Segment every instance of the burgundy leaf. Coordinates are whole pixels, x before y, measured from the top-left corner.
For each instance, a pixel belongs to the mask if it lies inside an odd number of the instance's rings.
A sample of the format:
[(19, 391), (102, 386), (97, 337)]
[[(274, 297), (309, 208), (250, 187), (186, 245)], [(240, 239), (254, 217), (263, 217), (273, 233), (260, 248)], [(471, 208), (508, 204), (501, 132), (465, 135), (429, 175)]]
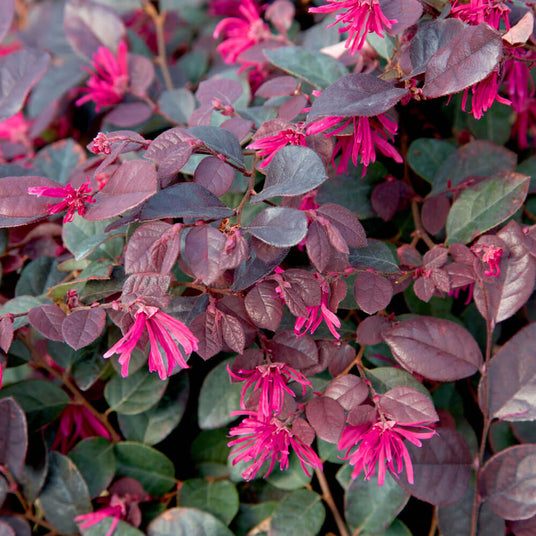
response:
[(388, 19), (393, 19), (397, 20), (390, 29), (386, 29), (386, 32), (390, 35), (398, 35), (416, 23), (422, 15), (423, 7), (421, 3), (417, 0), (381, 0), (380, 3), (381, 9), (384, 15)]
[(31, 308), (28, 314), (28, 319), (32, 327), (48, 339), (56, 341), (65, 341), (62, 332), (62, 324), (66, 316), (63, 310), (58, 306), (50, 304), (45, 304), (38, 307)]
[(62, 325), (62, 332), (65, 342), (76, 350), (85, 347), (95, 340), (101, 333), (104, 328), (106, 318), (106, 314), (104, 310), (97, 307), (94, 308), (82, 309), (71, 312), (65, 319)]
[(311, 445), (315, 438), (315, 433), (312, 427), (308, 424), (306, 420), (302, 418), (295, 418), (292, 424), (292, 431), (294, 435), (299, 437), (306, 445)]
[(216, 229), (207, 225), (192, 227), (186, 237), (184, 253), (189, 265), (193, 272), (196, 278), (201, 279), (206, 285), (210, 285), (221, 275), (220, 258), (225, 246), (226, 240), (224, 235)]
[(423, 204), (421, 213), (422, 223), (426, 231), (431, 234), (434, 235), (443, 229), (446, 223), (449, 210), (450, 210), (450, 203), (446, 195), (441, 194), (439, 195), (427, 198)]
[(157, 274), (134, 274), (128, 277), (124, 283), (121, 299), (124, 303), (129, 303), (143, 297), (144, 303), (163, 309), (168, 305), (170, 297), (167, 293), (170, 281), (170, 276)]
[(84, 218), (90, 221), (109, 219), (137, 206), (157, 192), (157, 180), (154, 165), (149, 162), (140, 160), (124, 162), (119, 169), (114, 173), (100, 192), (95, 195), (95, 203), (87, 206)]
[(330, 260), (332, 252), (332, 248), (326, 232), (326, 227), (321, 224), (317, 221), (313, 221), (309, 227), (306, 239), (306, 250), (310, 260), (314, 267), (320, 272), (324, 271)]
[(185, 166), (189, 159), (193, 151), (193, 147), (188, 141), (184, 141), (177, 144), (164, 151), (160, 151), (158, 154), (158, 177), (161, 178), (173, 176)]
[(148, 120), (152, 115), (152, 108), (144, 102), (130, 102), (128, 103), (121, 103), (119, 104), (105, 116), (104, 121), (108, 122), (116, 126), (124, 128), (135, 126)]
[(324, 396), (337, 400), (342, 407), (347, 411), (351, 410), (356, 406), (364, 402), (369, 397), (369, 389), (366, 383), (360, 378), (354, 375), (346, 374), (331, 381), (324, 392)]
[(422, 276), (417, 279), (414, 283), (413, 288), (416, 296), (424, 302), (428, 303), (434, 294), (436, 288), (433, 282), (428, 277)]
[(371, 203), (374, 210), (384, 221), (388, 221), (393, 218), (399, 206), (401, 199), (401, 189), (399, 183), (399, 181), (387, 180), (375, 186), (371, 195)]
[(379, 311), (386, 308), (390, 303), (393, 293), (392, 285), (389, 280), (377, 274), (369, 272), (362, 272), (357, 274), (354, 285), (354, 296), (360, 308), (368, 314), (374, 314)]
[(308, 402), (306, 409), (306, 413), (307, 419), (319, 438), (330, 443), (336, 444), (344, 427), (346, 418), (344, 409), (337, 401), (331, 398), (323, 396), (315, 398)]
[(536, 445), (531, 444), (510, 447), (495, 455), (486, 462), (479, 475), (479, 488), (482, 498), (493, 510), (497, 514), (504, 519), (515, 520), (529, 519), (536, 514)]
[(39, 187), (54, 188), (63, 187), (63, 185), (57, 182), (44, 177), (34, 176), (26, 176), (24, 177), (6, 177), (0, 179), (0, 215), (12, 218), (30, 218), (43, 215), (47, 213), (47, 202), (53, 201), (53, 198), (43, 197), (28, 194), (28, 188), (33, 187)]
[(408, 93), (407, 89), (397, 88), (373, 75), (357, 73), (345, 75), (322, 91), (321, 95), (314, 101), (308, 116), (308, 123), (320, 117), (329, 116), (341, 117), (362, 116), (371, 117), (386, 112), (396, 104)]
[(136, 54), (128, 54), (129, 88), (133, 95), (141, 97), (145, 97), (149, 88), (154, 80), (155, 71), (153, 62), (147, 57)]
[(318, 372), (319, 362), (318, 350), (314, 340), (310, 336), (306, 335), (299, 337), (296, 336), (293, 330), (289, 329), (284, 329), (277, 332), (269, 343), (269, 347), (272, 351), (274, 356), (274, 360), (283, 362), (300, 371), (307, 376), (315, 375)]
[(536, 516), (532, 516), (534, 517), (524, 520), (513, 521), (509, 523), (509, 526), (515, 536), (534, 536), (536, 533)]
[(330, 203), (327, 203), (320, 206), (317, 210), (317, 214), (325, 218), (338, 229), (348, 246), (355, 248), (366, 246), (367, 242), (365, 232), (361, 224), (355, 215), (350, 211), (342, 206)]
[[(502, 346), (492, 359), (488, 367), (487, 383), (481, 379), (479, 394), (480, 404), (483, 412), (487, 408), (490, 417), (510, 421), (536, 421), (536, 400), (534, 396), (534, 386), (536, 382), (536, 363), (533, 356), (536, 345), (536, 322), (525, 327)], [(482, 391), (487, 384), (487, 402), (484, 402), (485, 393)]]
[(11, 26), (15, 12), (15, 0), (5, 0), (0, 7), (0, 42), (2, 42), (5, 36), (9, 30)]
[(383, 339), (389, 346), (394, 356), (401, 365), (411, 372), (420, 374), (426, 378), (439, 381), (452, 381), (470, 376), (479, 370), (482, 365), (482, 355), (478, 344), (469, 332), (463, 327), (453, 322), (444, 319), (422, 316), (403, 321), (382, 333)]
[(229, 190), (233, 183), (235, 175), (232, 167), (218, 158), (213, 156), (208, 156), (202, 160), (195, 170), (194, 176), (194, 180), (212, 193), (217, 197), (221, 196)]
[(7, 354), (13, 340), (14, 329), (13, 328), (13, 318), (8, 316), (4, 316), (0, 318), (0, 348)]
[(271, 207), (264, 210), (256, 216), (247, 229), (253, 236), (266, 243), (281, 248), (290, 247), (299, 244), (305, 237), (307, 233), (307, 218), (303, 212), (295, 209), (284, 207)]
[(329, 364), (329, 371), (332, 376), (337, 376), (343, 372), (349, 367), (356, 357), (355, 349), (347, 343), (343, 343), (327, 341), (320, 341), (320, 354), (326, 354), (329, 358), (328, 362)]
[(380, 315), (376, 315), (365, 318), (359, 325), (356, 332), (356, 341), (360, 344), (374, 345), (382, 342), (381, 332), (390, 328), (391, 324), (385, 316)]
[(434, 98), (458, 92), (482, 80), (492, 72), (502, 58), (503, 52), (501, 38), (498, 32), (483, 23), (476, 26), (466, 25), (429, 59), (426, 66), (423, 93), (426, 98)]
[(260, 97), (267, 98), (291, 95), (296, 90), (298, 83), (297, 79), (291, 76), (280, 76), (271, 79), (263, 83), (257, 90), (255, 94)]
[(275, 331), (279, 325), (281, 321), (283, 313), (283, 303), (275, 291), (276, 287), (275, 283), (267, 281), (263, 281), (254, 286), (247, 294), (245, 300), (245, 306), (248, 314), (254, 324), (261, 328)]
[(233, 105), (243, 93), (242, 85), (237, 81), (224, 78), (211, 78), (213, 79), (203, 81), (200, 83), (196, 93), (196, 97), (203, 106), (209, 106), (212, 108), (214, 99), (219, 99), (223, 105)]
[(240, 232), (236, 231), (231, 235), (227, 235), (225, 247), (220, 258), (220, 268), (225, 269), (230, 269), (235, 268), (241, 264), (246, 259), (248, 251), (248, 246), (247, 242)]
[(28, 440), (26, 416), (20, 406), (12, 397), (0, 399), (0, 429), (2, 432), (0, 435), (0, 465), (6, 466), (15, 477), (20, 477), (24, 464), (28, 447)]
[(420, 448), (410, 443), (406, 443), (413, 464), (414, 478), (414, 484), (410, 485), (404, 478), (398, 481), (399, 485), (408, 491), (417, 498), (435, 505), (447, 505), (458, 501), (463, 497), (469, 484), (472, 471), (472, 457), (471, 452), (463, 436), (455, 430), (447, 428), (437, 428), (437, 435), (423, 442)]
[(251, 130), (254, 125), (253, 121), (247, 120), (240, 117), (232, 117), (224, 121), (220, 126), (220, 128), (225, 129), (236, 137), (238, 141), (243, 142), (249, 135)]
[(431, 399), (422, 393), (410, 387), (404, 386), (400, 386), (389, 390), (380, 397), (379, 404), (384, 411), (397, 422), (404, 423), (435, 422), (439, 419)]
[(349, 249), (344, 239), (338, 229), (328, 221), (322, 222), (325, 228), (328, 239), (331, 245), (338, 251), (343, 254), (349, 254)]
[(189, 327), (192, 332), (198, 339), (198, 345), (197, 354), (205, 360), (209, 359), (220, 352), (223, 347), (222, 329), (221, 322), (218, 321), (215, 314), (211, 313), (207, 310), (192, 321)]
[(231, 315), (222, 314), (222, 333), (224, 342), (235, 352), (240, 354), (244, 352), (245, 342), (245, 335), (240, 321)]
[(64, 25), (65, 34), (69, 43), (78, 54), (90, 60), (99, 47), (103, 46), (115, 52), (120, 41), (125, 40), (126, 34), (125, 26), (115, 11), (99, 3), (88, 0), (69, 0), (65, 6)]
[(50, 55), (47, 53), (29, 49), (18, 50), (0, 58), (0, 71), (2, 74), (0, 80), (0, 121), (8, 118), (14, 115), (21, 110), (27, 95), (30, 90), (42, 77), (48, 68), (50, 61)]
[(308, 314), (307, 307), (314, 307), (320, 305), (321, 299), (321, 290), (318, 281), (314, 275), (304, 270), (296, 269), (288, 269), (280, 276), (286, 284), (281, 285), (280, 289), (286, 304), (291, 312), (296, 316), (306, 317)]
[(289, 121), (291, 121), (299, 115), (308, 103), (308, 99), (303, 95), (295, 95), (286, 100), (279, 108), (278, 117), (279, 118)]
[(440, 268), (447, 262), (448, 254), (448, 249), (441, 247), (435, 247), (428, 251), (427, 251), (423, 257), (423, 264), (426, 269)]
[(169, 152), (169, 150), (186, 141), (191, 140), (193, 144), (196, 138), (193, 135), (183, 128), (175, 127), (164, 132), (155, 138), (151, 143), (145, 154), (145, 157), (158, 163), (164, 159)]

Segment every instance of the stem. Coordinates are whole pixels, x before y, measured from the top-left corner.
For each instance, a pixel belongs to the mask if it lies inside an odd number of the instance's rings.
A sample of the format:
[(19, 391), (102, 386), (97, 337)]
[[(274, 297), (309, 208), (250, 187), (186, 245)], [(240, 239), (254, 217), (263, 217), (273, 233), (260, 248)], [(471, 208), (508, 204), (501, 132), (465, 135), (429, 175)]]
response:
[(322, 470), (315, 468), (315, 474), (322, 490), (322, 498), (328, 506), (334, 518), (338, 528), (340, 536), (350, 536), (349, 532), (339, 511), (332, 496), (330, 488), (327, 480)]
[(155, 58), (155, 62), (160, 66), (167, 90), (173, 90), (173, 85), (172, 80), (168, 69), (166, 55), (164, 31), (165, 12), (159, 13), (153, 5), (148, 0), (144, 0), (144, 9), (153, 20), (155, 26), (157, 41), (158, 56)]
[(246, 203), (251, 196), (254, 191), (255, 174), (253, 170), (249, 179), (249, 183), (246, 192), (243, 197), (235, 211), (237, 215), (237, 224), (241, 226), (242, 211)]
[(434, 536), (436, 533), (438, 527), (437, 514), (437, 506), (434, 506), (432, 519), (430, 528), (428, 536)]
[(423, 227), (418, 207), (417, 198), (413, 197), (411, 205), (412, 209), (412, 213), (415, 225), (415, 236), (414, 241), (416, 242), (420, 239), (422, 239), (430, 249), (434, 248), (436, 245), (430, 237)]
[(473, 499), (473, 504), (471, 522), (471, 536), (477, 536), (478, 520), (480, 505), (479, 474), (482, 467), (491, 421), (489, 417), (488, 404), (488, 377), (487, 377), (489, 361), (491, 357), (491, 351), (493, 328), (493, 323), (488, 318), (487, 323), (487, 329), (486, 352), (484, 365), (482, 371), (482, 398), (483, 426), (477, 462), (476, 472), (475, 491)]

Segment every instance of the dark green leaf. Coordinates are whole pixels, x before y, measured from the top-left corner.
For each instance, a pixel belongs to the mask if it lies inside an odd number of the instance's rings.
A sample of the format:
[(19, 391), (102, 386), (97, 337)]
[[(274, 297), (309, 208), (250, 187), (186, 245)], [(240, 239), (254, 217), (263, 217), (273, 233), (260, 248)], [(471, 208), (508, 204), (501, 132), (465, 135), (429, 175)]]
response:
[(228, 434), (228, 430), (224, 428), (216, 428), (218, 429), (202, 431), (199, 435), (193, 442), (191, 446), (191, 455), (193, 460), (198, 464), (212, 462), (222, 464), (226, 464), (230, 449), (226, 446), (229, 441)]
[(434, 179), (440, 168), (448, 157), (456, 150), (454, 146), (447, 142), (442, 140), (436, 139), (419, 138), (411, 143), (408, 152), (408, 163), (413, 170), (429, 183), (433, 183)]
[(321, 497), (312, 491), (308, 490), (298, 490), (288, 495), (278, 506), (275, 510), (271, 521), (270, 530), (270, 536), (288, 536), (292, 534), (303, 536), (316, 536), (322, 526), (325, 516), (325, 511)]
[(356, 249), (350, 248), (349, 262), (352, 266), (357, 267), (372, 268), (377, 271), (389, 273), (395, 273), (399, 271), (398, 263), (395, 252), (384, 242), (377, 240), (369, 239), (367, 246), (361, 247)]
[(175, 123), (187, 123), (195, 108), (195, 98), (191, 91), (185, 88), (177, 88), (179, 89), (167, 90), (162, 92), (158, 100), (159, 108), (161, 112)]
[[(82, 536), (104, 536), (108, 534), (114, 519), (113, 517), (107, 517), (100, 522), (85, 529), (80, 529)], [(143, 532), (142, 532), (126, 522), (120, 520), (113, 532), (113, 536), (143, 536)]]
[(233, 524), (236, 528), (235, 532), (236, 536), (246, 536), (253, 528), (258, 526), (262, 523), (267, 521), (279, 503), (275, 501), (269, 501), (258, 504), (241, 504), (238, 515)]
[(73, 170), (86, 159), (86, 151), (77, 143), (72, 138), (61, 140), (47, 146), (37, 153), (32, 165), (38, 170), (38, 174), (65, 184)]
[(31, 296), (38, 296), (46, 293), (49, 288), (61, 282), (65, 277), (65, 273), (60, 272), (57, 268), (58, 264), (56, 258), (43, 256), (32, 261), (25, 266), (17, 283), (15, 291), (16, 296), (28, 295)]
[(234, 135), (224, 129), (218, 127), (208, 126), (197, 126), (189, 129), (190, 133), (216, 152), (232, 159), (238, 164), (243, 166), (244, 162), (244, 157), (240, 144)]
[(194, 508), (173, 508), (168, 510), (153, 521), (149, 526), (147, 532), (147, 536), (200, 536), (204, 535), (211, 536), (232, 536), (231, 531), (220, 521), (210, 514), (201, 511)]
[(49, 454), (44, 442), (41, 432), (35, 432), (30, 437), (29, 446), (24, 467), (21, 476), (20, 481), (23, 487), (23, 491), (24, 495), (30, 503), (34, 502), (37, 498), (44, 484), (48, 470)]
[[(287, 470), (282, 471), (277, 468), (267, 477), (266, 481), (278, 489), (293, 491), (304, 487), (311, 483), (312, 476), (307, 476), (304, 471), (297, 456), (294, 452), (291, 452), (289, 459), (289, 466)], [(261, 469), (258, 475), (264, 474)]]

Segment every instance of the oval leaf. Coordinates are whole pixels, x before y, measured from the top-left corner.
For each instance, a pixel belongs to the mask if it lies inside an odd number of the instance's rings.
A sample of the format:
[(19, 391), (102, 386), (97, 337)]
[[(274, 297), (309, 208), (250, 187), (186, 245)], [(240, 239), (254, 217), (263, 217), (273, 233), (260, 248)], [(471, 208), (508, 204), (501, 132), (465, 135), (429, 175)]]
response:
[(222, 536), (232, 536), (232, 532), (220, 521), (210, 514), (193, 508), (186, 508), (178, 507), (169, 509), (151, 522), (147, 530), (147, 536), (186, 536), (199, 535)]
[(290, 247), (299, 244), (305, 237), (307, 233), (307, 216), (300, 210), (284, 207), (271, 207), (266, 209), (256, 216), (247, 229), (253, 236), (266, 243), (281, 248)]
[(374, 314), (379, 311), (386, 308), (389, 304), (391, 300), (393, 292), (392, 286), (389, 280), (377, 274), (369, 272), (357, 273), (354, 284), (354, 296), (359, 307), (368, 314)]
[(17, 477), (21, 474), (25, 459), (28, 446), (27, 427), (25, 414), (21, 408), (13, 398), (7, 398), (0, 401), (0, 429), (2, 432), (0, 436), (0, 464), (6, 466), (13, 475)]
[(65, 342), (76, 350), (87, 346), (97, 338), (101, 334), (105, 324), (106, 314), (104, 310), (99, 308), (90, 308), (88, 309), (82, 309), (74, 311), (64, 319), (62, 326), (62, 332)]

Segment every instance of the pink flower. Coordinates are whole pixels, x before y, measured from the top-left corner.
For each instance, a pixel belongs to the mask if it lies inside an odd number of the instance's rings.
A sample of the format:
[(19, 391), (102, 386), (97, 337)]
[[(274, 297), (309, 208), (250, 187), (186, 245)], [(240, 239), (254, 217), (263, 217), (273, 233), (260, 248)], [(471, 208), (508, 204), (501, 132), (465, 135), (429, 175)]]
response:
[[(150, 372), (157, 371), (162, 381), (172, 374), (175, 364), (183, 368), (188, 368), (183, 351), (187, 357), (198, 348), (198, 340), (192, 333), (186, 325), (155, 307), (149, 306), (141, 306), (135, 314), (135, 321), (126, 334), (102, 356), (107, 359), (115, 353), (120, 354), (118, 362), (122, 365), (121, 373), (123, 377), (128, 376), (129, 361), (132, 353), (145, 330), (149, 336), (150, 348), (148, 363)], [(167, 363), (167, 369), (160, 349), (163, 350)], [(177, 347), (182, 346), (183, 352)]]
[(0, 139), (5, 139), (12, 143), (20, 143), (24, 144), (27, 143), (28, 137), (29, 125), (24, 118), (22, 111), (19, 111), (18, 113), (0, 122)]
[(73, 221), (76, 212), (82, 216), (85, 214), (85, 203), (94, 203), (95, 201), (91, 196), (92, 187), (89, 180), (75, 190), (69, 182), (65, 187), (57, 187), (53, 188), (45, 187), (29, 187), (27, 191), (29, 195), (63, 198), (63, 201), (54, 205), (48, 205), (48, 214), (57, 214), (67, 209), (67, 213), (62, 221), (69, 222)]
[(300, 438), (275, 417), (268, 419), (260, 418), (254, 411), (235, 411), (230, 415), (246, 415), (245, 419), (236, 427), (230, 430), (230, 436), (242, 436), (227, 443), (229, 447), (239, 446), (231, 452), (230, 456), (233, 457), (232, 465), (242, 461), (254, 461), (242, 474), (245, 480), (253, 479), (266, 461), (270, 461), (268, 469), (264, 475), (264, 479), (271, 473), (276, 463), (279, 462), (280, 470), (286, 470), (289, 465), (290, 447), (294, 450), (298, 457), (303, 470), (309, 477), (311, 473), (306, 466), (313, 468), (322, 468), (321, 461), (315, 452)]
[(95, 101), (97, 113), (104, 107), (112, 106), (122, 101), (123, 98), (127, 91), (129, 80), (127, 52), (127, 45), (122, 41), (118, 44), (117, 57), (108, 49), (104, 47), (99, 47), (98, 51), (94, 54), (92, 63), (93, 71), (86, 67), (84, 68), (90, 75), (86, 88), (82, 88), (81, 91), (87, 94), (76, 101), (76, 105), (79, 106), (89, 101)]
[(491, 245), (479, 244), (471, 247), (471, 250), (481, 258), (482, 262), (487, 263), (489, 267), (483, 274), (487, 276), (496, 277), (500, 276), (500, 264), (503, 252), (502, 248)]
[(259, 417), (268, 419), (281, 413), (283, 406), (285, 392), (295, 398), (294, 392), (287, 385), (288, 382), (293, 380), (302, 385), (302, 394), (305, 395), (306, 387), (311, 385), (310, 381), (302, 374), (294, 369), (283, 363), (278, 363), (280, 362), (257, 366), (254, 370), (246, 370), (240, 369), (237, 373), (233, 373), (228, 365), (228, 372), (231, 377), (237, 380), (244, 382), (241, 393), (241, 406), (245, 409), (245, 396), (248, 389), (252, 387), (254, 391), (260, 389), (260, 393), (258, 413)]
[(120, 520), (126, 516), (124, 505), (116, 504), (116, 505), (103, 508), (94, 512), (77, 516), (74, 520), (78, 523), (82, 522), (80, 525), (80, 529), (86, 529), (94, 525), (99, 523), (108, 517), (112, 517), (113, 519), (109, 529), (105, 536), (111, 536), (115, 530)]
[(499, 102), (503, 104), (510, 105), (511, 101), (502, 97), (498, 93), (500, 82), (498, 79), (498, 74), (495, 70), (483, 80), (464, 90), (462, 102), (462, 110), (465, 111), (465, 107), (468, 95), (470, 89), (472, 89), (472, 112), (475, 119), (480, 119), (488, 109), (492, 106), (495, 101)]
[[(338, 450), (347, 450), (344, 459), (349, 460), (354, 467), (351, 478), (355, 478), (363, 469), (366, 481), (378, 470), (378, 485), (383, 485), (387, 466), (397, 479), (405, 464), (408, 482), (413, 485), (413, 467), (409, 453), (404, 443), (405, 439), (418, 447), (422, 446), (421, 439), (428, 439), (437, 434), (433, 429), (420, 423), (399, 423), (393, 420), (383, 419), (373, 424), (369, 423), (357, 426), (347, 425), (341, 435), (338, 445)], [(355, 445), (358, 449), (352, 450)]]
[(217, 49), (221, 54), (225, 63), (234, 64), (237, 60), (239, 55), (246, 50), (262, 41), (271, 37), (271, 33), (268, 27), (260, 17), (259, 10), (254, 0), (241, 0), (238, 9), (240, 16), (226, 18), (219, 22), (215, 28), (213, 36), (217, 40), (220, 36), (224, 36), (224, 41), (218, 45)]
[(451, 14), (455, 17), (469, 24), (476, 25), (482, 23), (486, 23), (498, 30), (499, 29), (501, 20), (503, 20), (507, 30), (511, 29), (508, 15), (511, 10), (500, 0), (470, 0), (468, 4), (463, 4), (458, 0), (454, 0)]
[(319, 7), (309, 8), (309, 12), (314, 13), (330, 13), (337, 12), (334, 23), (328, 25), (328, 28), (340, 23), (345, 25), (338, 29), (339, 33), (348, 32), (348, 36), (345, 46), (350, 49), (352, 54), (363, 47), (367, 34), (373, 32), (382, 37), (385, 28), (391, 29), (394, 23), (399, 21), (396, 19), (389, 19), (383, 14), (378, 0), (327, 0), (329, 4)]
[[(320, 325), (323, 320), (324, 320), (330, 332), (337, 339), (341, 338), (336, 329), (341, 327), (341, 322), (334, 312), (329, 309), (329, 301), (330, 293), (329, 284), (318, 274), (314, 274), (320, 283), (321, 291), (321, 305), (313, 307), (306, 307), (309, 313), (308, 317), (298, 317), (295, 323), (294, 332), (298, 338), (309, 332), (313, 334)], [(304, 327), (305, 329), (301, 331)]]
[(304, 129), (297, 125), (296, 127), (283, 130), (275, 135), (257, 139), (246, 148), (260, 150), (258, 154), (260, 156), (267, 156), (260, 165), (259, 168), (263, 168), (267, 166), (278, 151), (288, 145), (295, 145), (306, 146)]
[(79, 404), (72, 403), (67, 405), (61, 414), (59, 427), (54, 440), (51, 446), (52, 451), (58, 449), (61, 453), (66, 454), (74, 447), (78, 440), (97, 436), (112, 439), (108, 431), (104, 426), (89, 409)]
[[(350, 118), (338, 117), (327, 117), (314, 122), (307, 127), (306, 134), (310, 135), (328, 131), (327, 136), (337, 135), (337, 141), (333, 150), (332, 164), (335, 169), (334, 158), (341, 151), (341, 159), (336, 169), (337, 173), (347, 172), (350, 158), (355, 166), (359, 161), (364, 167), (363, 176), (369, 164), (376, 161), (376, 148), (380, 150), (383, 154), (392, 158), (398, 163), (402, 163), (403, 159), (393, 146), (388, 141), (389, 137), (392, 140), (397, 131), (397, 123), (385, 114), (381, 114), (372, 118), (355, 116)], [(350, 128), (350, 133), (345, 132)]]

